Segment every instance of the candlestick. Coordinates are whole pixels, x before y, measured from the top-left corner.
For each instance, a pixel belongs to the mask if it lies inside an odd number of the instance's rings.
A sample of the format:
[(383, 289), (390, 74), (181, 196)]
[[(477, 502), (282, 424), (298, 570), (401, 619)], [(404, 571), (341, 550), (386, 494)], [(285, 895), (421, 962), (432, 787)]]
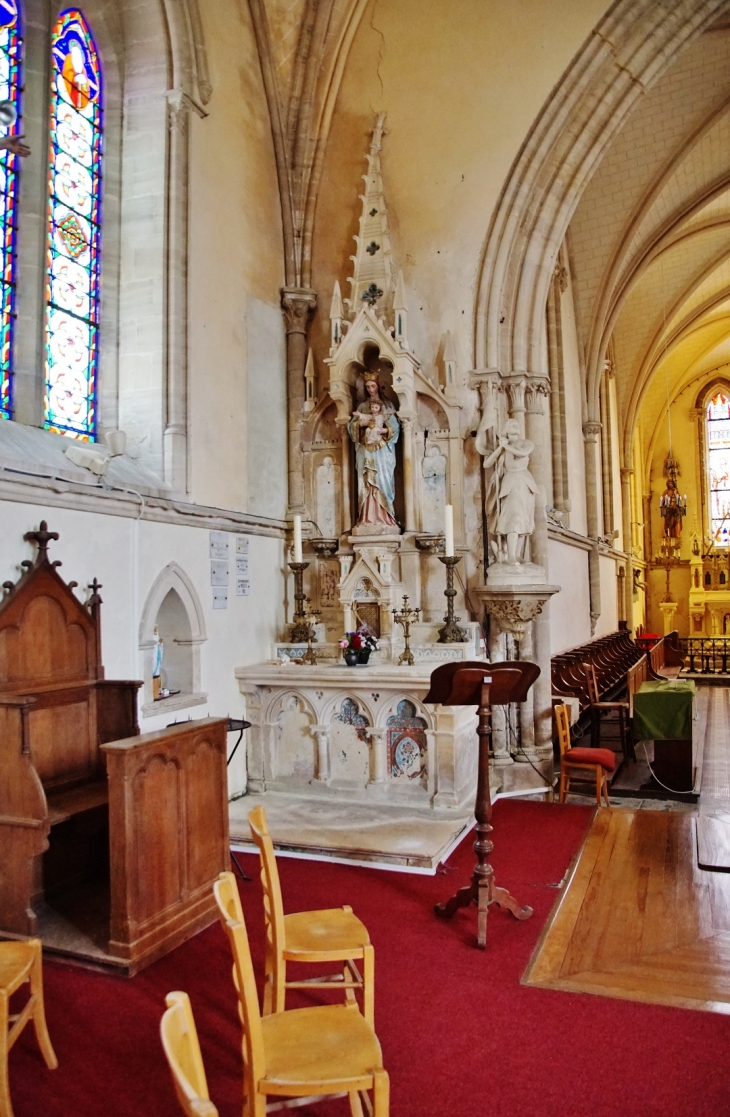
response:
[(305, 623), (307, 630), (307, 650), (301, 660), (302, 664), (306, 664), (317, 665), (317, 660), (312, 645), (316, 639), (315, 626), (320, 621), (320, 615), (318, 611), (312, 609), (308, 598), (305, 604)]
[(404, 633), (404, 640), (405, 644), (404, 651), (399, 658), (398, 665), (406, 664), (413, 667), (415, 661), (411, 651), (409, 642), (410, 630), (410, 624), (418, 620), (420, 612), (418, 608), (410, 608), (408, 604), (409, 599), (407, 595), (404, 595), (401, 610), (393, 609), (392, 611), (395, 623), (402, 625)]
[(295, 603), (295, 610), (293, 616), (293, 623), (290, 629), (290, 640), (294, 642), (304, 642), (309, 640), (310, 632), (309, 626), (306, 622), (306, 613), (303, 607), (305, 596), (303, 588), (303, 573), (308, 567), (309, 563), (299, 562), (293, 562), (288, 564), (294, 575), (295, 585), (294, 595)]
[(444, 534), (445, 538), (445, 554), (448, 558), (454, 555), (454, 537), (453, 514), (453, 507), (450, 503), (445, 506), (445, 530)]
[(297, 564), (302, 564), (302, 544), (301, 521), (301, 516), (295, 513), (293, 520), (293, 562)]
[(466, 642), (470, 639), (468, 632), (457, 624), (460, 618), (454, 616), (454, 608), (453, 599), (457, 592), (454, 588), (454, 569), (461, 557), (447, 554), (438, 558), (446, 566), (446, 588), (444, 592), (447, 599), (447, 613), (444, 618), (446, 623), (439, 631), (438, 642), (444, 643), (459, 642)]

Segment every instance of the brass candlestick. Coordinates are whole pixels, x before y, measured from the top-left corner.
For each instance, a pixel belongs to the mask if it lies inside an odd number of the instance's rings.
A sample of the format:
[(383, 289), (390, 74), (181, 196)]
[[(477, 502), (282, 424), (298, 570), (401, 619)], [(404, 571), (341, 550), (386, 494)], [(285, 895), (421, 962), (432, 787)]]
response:
[(310, 600), (306, 599), (305, 623), (307, 631), (307, 650), (301, 660), (302, 664), (306, 664), (317, 665), (317, 660), (312, 645), (316, 639), (315, 626), (320, 621), (320, 612), (310, 609)]
[(290, 641), (298, 643), (308, 641), (310, 636), (309, 626), (306, 622), (307, 615), (303, 607), (305, 596), (303, 588), (303, 575), (309, 564), (305, 562), (290, 562), (289, 569), (294, 573), (295, 587), (294, 593), (295, 609), (293, 616), (293, 622), (290, 629)]
[(444, 592), (447, 599), (447, 613), (443, 619), (447, 622), (439, 631), (438, 642), (444, 643), (459, 642), (467, 642), (469, 638), (468, 632), (456, 623), (461, 619), (454, 616), (454, 607), (453, 600), (457, 592), (454, 588), (454, 569), (460, 560), (460, 556), (440, 556), (439, 560), (446, 568), (446, 588)]
[(410, 608), (408, 605), (409, 598), (404, 594), (401, 610), (392, 609), (395, 623), (402, 625), (404, 633), (405, 648), (398, 661), (398, 665), (406, 664), (413, 667), (415, 661), (410, 649), (409, 639), (410, 635), (410, 624), (418, 620), (420, 612), (418, 608)]

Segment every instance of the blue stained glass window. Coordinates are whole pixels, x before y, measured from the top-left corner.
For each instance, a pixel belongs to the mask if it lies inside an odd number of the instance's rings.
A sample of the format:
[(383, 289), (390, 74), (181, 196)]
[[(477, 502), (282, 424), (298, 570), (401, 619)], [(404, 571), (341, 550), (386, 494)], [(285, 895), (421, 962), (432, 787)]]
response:
[(98, 356), (103, 112), (100, 61), (91, 31), (79, 9), (71, 8), (61, 11), (51, 36), (52, 67), (49, 167), (49, 215), (46, 290), (46, 355), (45, 428), (83, 440), (96, 439), (96, 397)]
[[(12, 339), (14, 323), (18, 173), (19, 156), (3, 149), (0, 156), (0, 417), (10, 418), (12, 414)], [(0, 101), (12, 102), (19, 117), (20, 111), (21, 56), (22, 43), (19, 24), (20, 17), (17, 0), (0, 0)], [(20, 132), (19, 120), (7, 126), (0, 124), (0, 136)]]

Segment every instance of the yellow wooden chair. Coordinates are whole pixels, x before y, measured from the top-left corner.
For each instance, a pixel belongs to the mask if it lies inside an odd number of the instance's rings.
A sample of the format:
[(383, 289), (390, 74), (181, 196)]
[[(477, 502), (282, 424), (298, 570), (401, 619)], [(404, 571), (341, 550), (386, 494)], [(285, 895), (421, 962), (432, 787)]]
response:
[[(586, 772), (595, 777), (596, 799), (598, 808), (602, 806), (602, 796), (604, 796), (606, 806), (610, 807), (608, 791), (608, 772), (615, 770), (615, 755), (611, 750), (602, 748), (571, 747), (570, 724), (570, 711), (567, 704), (558, 704), (554, 708), (561, 758), (559, 794), (559, 802), (563, 804), (570, 785), (571, 773)], [(585, 780), (590, 777), (581, 774), (576, 778)]]
[[(39, 1047), (49, 1069), (57, 1068), (58, 1062), (51, 1043), (46, 1024), (43, 995), (42, 964), (42, 949), (40, 939), (25, 941), (0, 942), (0, 1117), (13, 1117), (8, 1080), (8, 1054), (26, 1023), (32, 1018)], [(11, 1016), (9, 1012), (9, 998), (27, 981), (30, 985), (30, 997), (20, 1012)]]
[[(294, 988), (344, 988), (346, 1000), (355, 1001), (355, 990), (362, 990), (363, 1014), (370, 1025), (374, 1026), (374, 950), (366, 927), (353, 913), (350, 907), (284, 914), (281, 890), (274, 850), (263, 807), (257, 806), (248, 814), (251, 833), (260, 853), (267, 939), (263, 1013), (284, 1011), (286, 990)], [(297, 981), (286, 981), (286, 962), (316, 963), (343, 962), (342, 973)], [(362, 976), (356, 964), (362, 960)], [(238, 897), (234, 880), (233, 886)]]
[[(244, 1091), (244, 1112), (247, 1117), (266, 1117), (266, 1097), (315, 1099), (335, 1095), (348, 1094), (353, 1117), (363, 1117), (363, 1093), (368, 1112), (374, 1117), (389, 1117), (389, 1078), (383, 1067), (381, 1048), (373, 1028), (360, 1013), (355, 1002), (296, 1009), (261, 1016), (245, 922), (227, 919), (224, 926), (232, 948), (243, 1029)], [(366, 1091), (372, 1091), (372, 1108)]]
[(168, 994), (165, 1001), (167, 1008), (161, 1020), (160, 1029), (162, 1044), (172, 1075), (176, 1094), (186, 1117), (218, 1117), (218, 1111), (209, 1099), (206, 1077), (189, 997), (186, 992), (176, 991)]

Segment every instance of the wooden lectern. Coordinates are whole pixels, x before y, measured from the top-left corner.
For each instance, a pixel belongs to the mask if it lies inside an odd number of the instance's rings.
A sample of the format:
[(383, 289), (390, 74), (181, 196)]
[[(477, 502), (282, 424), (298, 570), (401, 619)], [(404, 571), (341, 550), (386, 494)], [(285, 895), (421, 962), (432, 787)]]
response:
[(532, 907), (521, 906), (507, 890), (495, 886), (492, 866), (487, 863), (494, 846), (488, 836), (492, 829), (491, 822), (492, 808), (489, 779), (489, 748), (491, 733), (491, 706), (523, 702), (531, 686), (540, 674), (540, 667), (530, 662), (513, 661), (495, 664), (479, 661), (446, 663), (435, 669), (431, 676), (430, 689), (424, 700), (428, 704), (459, 705), (476, 705), (479, 719), (477, 733), (479, 741), (478, 774), (475, 810), (477, 838), (473, 846), (478, 858), (470, 884), (463, 887), (445, 903), (436, 904), (434, 911), (440, 918), (449, 918), (459, 909), (476, 901), (478, 906), (478, 927), (477, 946), (486, 949), (487, 919), (489, 905), (494, 903), (510, 911), (518, 919), (525, 920), (533, 914)]

